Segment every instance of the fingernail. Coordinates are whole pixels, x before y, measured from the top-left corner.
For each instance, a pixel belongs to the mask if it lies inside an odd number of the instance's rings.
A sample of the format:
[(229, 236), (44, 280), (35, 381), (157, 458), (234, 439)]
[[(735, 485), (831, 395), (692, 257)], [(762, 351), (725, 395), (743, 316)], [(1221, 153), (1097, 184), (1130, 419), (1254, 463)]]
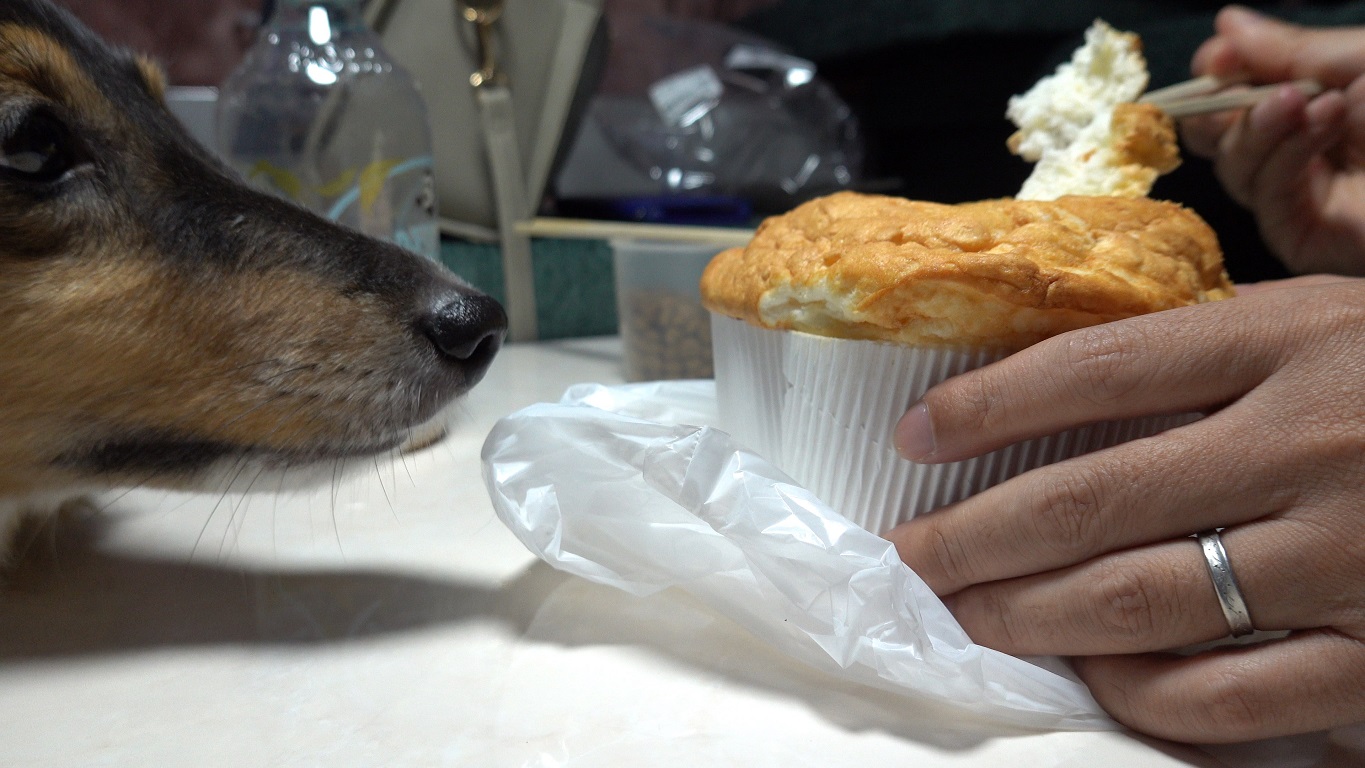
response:
[(936, 449), (932, 424), (927, 406), (923, 401), (913, 405), (902, 417), (895, 428), (894, 441), (896, 449), (902, 457), (912, 461), (923, 460), (932, 456)]

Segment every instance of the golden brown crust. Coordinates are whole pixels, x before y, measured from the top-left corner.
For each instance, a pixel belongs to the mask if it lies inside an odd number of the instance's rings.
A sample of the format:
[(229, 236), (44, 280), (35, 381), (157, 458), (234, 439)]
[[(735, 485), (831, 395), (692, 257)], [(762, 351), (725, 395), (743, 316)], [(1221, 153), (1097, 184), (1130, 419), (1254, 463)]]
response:
[(1159, 176), (1175, 170), (1181, 163), (1174, 122), (1165, 112), (1149, 104), (1122, 103), (1115, 106), (1111, 119), (1112, 162), (1112, 187), (1104, 192), (1088, 191), (1087, 194), (1106, 194), (1118, 197), (1138, 198), (1147, 196)]
[(884, 340), (917, 345), (959, 345), (1019, 349), (1052, 335), (1083, 326), (1234, 295), (1214, 233), (1196, 214), (1175, 204), (1142, 198), (1065, 197), (1055, 201), (996, 200), (950, 205), (844, 192), (806, 203), (787, 214), (765, 220), (748, 246), (722, 252), (709, 264), (700, 284), (706, 308), (763, 327), (799, 330), (834, 337)]
[(1115, 138), (1116, 153), (1123, 163), (1140, 165), (1154, 170), (1159, 174), (1166, 174), (1176, 169), (1181, 163), (1178, 142), (1173, 119), (1155, 105), (1140, 103), (1121, 103), (1115, 107), (1111, 120), (1111, 131)]

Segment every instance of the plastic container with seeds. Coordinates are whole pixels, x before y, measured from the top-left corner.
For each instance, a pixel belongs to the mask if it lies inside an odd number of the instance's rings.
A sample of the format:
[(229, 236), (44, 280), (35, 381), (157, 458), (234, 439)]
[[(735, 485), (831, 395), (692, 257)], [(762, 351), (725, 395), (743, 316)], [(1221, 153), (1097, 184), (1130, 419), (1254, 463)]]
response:
[(612, 239), (620, 332), (625, 350), (625, 374), (629, 381), (672, 379), (710, 378), (713, 374), (709, 313), (701, 306), (699, 288), (701, 274), (713, 256), (724, 248), (716, 245), (625, 239)]

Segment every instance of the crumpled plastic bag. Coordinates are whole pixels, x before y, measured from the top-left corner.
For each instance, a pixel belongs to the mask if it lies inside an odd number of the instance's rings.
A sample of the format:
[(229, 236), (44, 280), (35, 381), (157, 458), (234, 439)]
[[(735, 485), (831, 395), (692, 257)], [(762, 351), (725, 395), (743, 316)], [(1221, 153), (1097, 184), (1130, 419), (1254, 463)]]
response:
[(673, 586), (684, 590), (789, 655), (840, 678), (961, 709), (991, 721), (1021, 727), (1090, 730), (1116, 728), (1080, 682), (1059, 662), (1048, 668), (974, 644), (932, 590), (900, 560), (889, 542), (852, 524), (776, 468), (709, 424), (715, 421), (714, 382), (686, 381), (617, 386), (576, 385), (556, 404), (536, 404), (497, 422), (483, 446), (483, 475), (498, 516), (528, 548), (557, 569), (643, 596)]

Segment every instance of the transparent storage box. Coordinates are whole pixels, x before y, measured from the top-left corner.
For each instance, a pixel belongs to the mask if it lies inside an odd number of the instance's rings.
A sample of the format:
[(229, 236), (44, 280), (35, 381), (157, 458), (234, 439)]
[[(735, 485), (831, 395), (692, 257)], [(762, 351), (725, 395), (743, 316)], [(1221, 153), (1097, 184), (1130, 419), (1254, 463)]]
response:
[(699, 283), (702, 272), (713, 256), (725, 248), (718, 245), (623, 239), (612, 240), (619, 326), (625, 353), (626, 378), (630, 381), (707, 378), (713, 377), (710, 320), (700, 301)]

